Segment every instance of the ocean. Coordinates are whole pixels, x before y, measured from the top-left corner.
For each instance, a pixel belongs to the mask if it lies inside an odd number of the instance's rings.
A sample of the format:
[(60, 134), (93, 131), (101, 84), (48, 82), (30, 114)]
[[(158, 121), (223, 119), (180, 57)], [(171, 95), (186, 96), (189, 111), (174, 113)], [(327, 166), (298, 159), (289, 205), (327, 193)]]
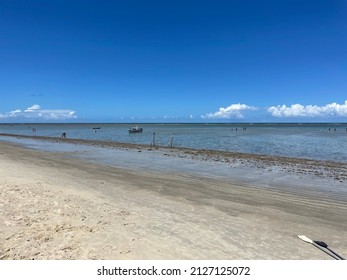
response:
[[(268, 123), (258, 124), (243, 123), (239, 124), (128, 124), (94, 123), (90, 124), (85, 123), (81, 124), (0, 124), (0, 133), (60, 137), (64, 131), (68, 138), (109, 141), (150, 145), (155, 141), (155, 145), (162, 146), (184, 147), (197, 149), (227, 151), (244, 153), (269, 155), (343, 162), (347, 162), (347, 123), (327, 124), (272, 124)], [(137, 125), (143, 128), (143, 133), (128, 133), (129, 127)]]

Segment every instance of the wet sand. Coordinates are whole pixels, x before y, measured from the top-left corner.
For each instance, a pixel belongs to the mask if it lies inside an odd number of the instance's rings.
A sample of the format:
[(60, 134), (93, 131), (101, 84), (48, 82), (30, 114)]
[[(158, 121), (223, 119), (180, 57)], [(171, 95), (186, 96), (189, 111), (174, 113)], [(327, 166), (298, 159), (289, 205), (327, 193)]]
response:
[[(323, 240), (342, 256), (347, 256), (347, 203), (343, 199), (333, 199), (323, 194), (290, 192), (247, 185), (235, 184), (229, 181), (186, 174), (122, 169), (69, 157), (60, 153), (39, 151), (0, 141), (0, 241), (0, 259), (205, 259), (332, 259), (314, 247), (298, 239), (297, 235), (303, 234), (315, 240)], [(345, 165), (313, 161), (314, 166), (340, 174), (339, 180), (345, 181)], [(204, 151), (198, 154), (192, 150), (181, 151), (185, 155), (202, 157)], [(260, 165), (270, 161), (270, 156), (263, 162), (254, 157), (248, 159)]]

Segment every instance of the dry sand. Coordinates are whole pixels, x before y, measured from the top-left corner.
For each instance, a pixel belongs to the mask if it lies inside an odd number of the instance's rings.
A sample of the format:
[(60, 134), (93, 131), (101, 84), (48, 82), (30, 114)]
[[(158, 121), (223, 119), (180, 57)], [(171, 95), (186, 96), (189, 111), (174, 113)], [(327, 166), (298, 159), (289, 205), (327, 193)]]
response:
[(69, 158), (58, 153), (38, 151), (25, 148), (0, 141), (0, 259), (205, 259), (332, 259), (327, 255), (296, 237), (300, 233), (316, 240), (323, 240), (340, 255), (347, 256), (347, 201), (328, 199), (323, 196), (290, 193), (244, 185), (234, 185), (227, 181), (203, 178), (193, 175), (130, 171), (77, 159)]

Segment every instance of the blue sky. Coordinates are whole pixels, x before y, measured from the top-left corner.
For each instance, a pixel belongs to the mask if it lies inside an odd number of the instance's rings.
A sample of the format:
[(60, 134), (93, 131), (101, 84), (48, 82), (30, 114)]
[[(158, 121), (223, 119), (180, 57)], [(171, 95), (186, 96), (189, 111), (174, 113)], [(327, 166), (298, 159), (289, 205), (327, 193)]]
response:
[(347, 0), (266, 0), (160, 1), (106, 1), (72, 0), (30, 1), (0, 0), (0, 122), (56, 122), (236, 122), (347, 121)]

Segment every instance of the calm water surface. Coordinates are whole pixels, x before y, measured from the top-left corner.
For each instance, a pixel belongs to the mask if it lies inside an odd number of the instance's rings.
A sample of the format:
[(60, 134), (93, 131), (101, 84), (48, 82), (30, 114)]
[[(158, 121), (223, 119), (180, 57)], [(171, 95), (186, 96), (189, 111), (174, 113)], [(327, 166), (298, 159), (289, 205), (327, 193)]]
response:
[[(113, 141), (131, 143), (151, 144), (155, 133), (155, 145), (167, 146), (172, 138), (173, 146), (200, 149), (228, 151), (306, 158), (347, 162), (347, 124), (275, 124), (169, 124), (139, 124), (143, 129), (143, 133), (133, 134), (127, 133), (132, 124), (0, 124), (0, 133), (9, 133), (29, 135), (60, 137), (62, 133), (66, 132), (68, 138)], [(95, 130), (96, 126), (101, 128)]]

